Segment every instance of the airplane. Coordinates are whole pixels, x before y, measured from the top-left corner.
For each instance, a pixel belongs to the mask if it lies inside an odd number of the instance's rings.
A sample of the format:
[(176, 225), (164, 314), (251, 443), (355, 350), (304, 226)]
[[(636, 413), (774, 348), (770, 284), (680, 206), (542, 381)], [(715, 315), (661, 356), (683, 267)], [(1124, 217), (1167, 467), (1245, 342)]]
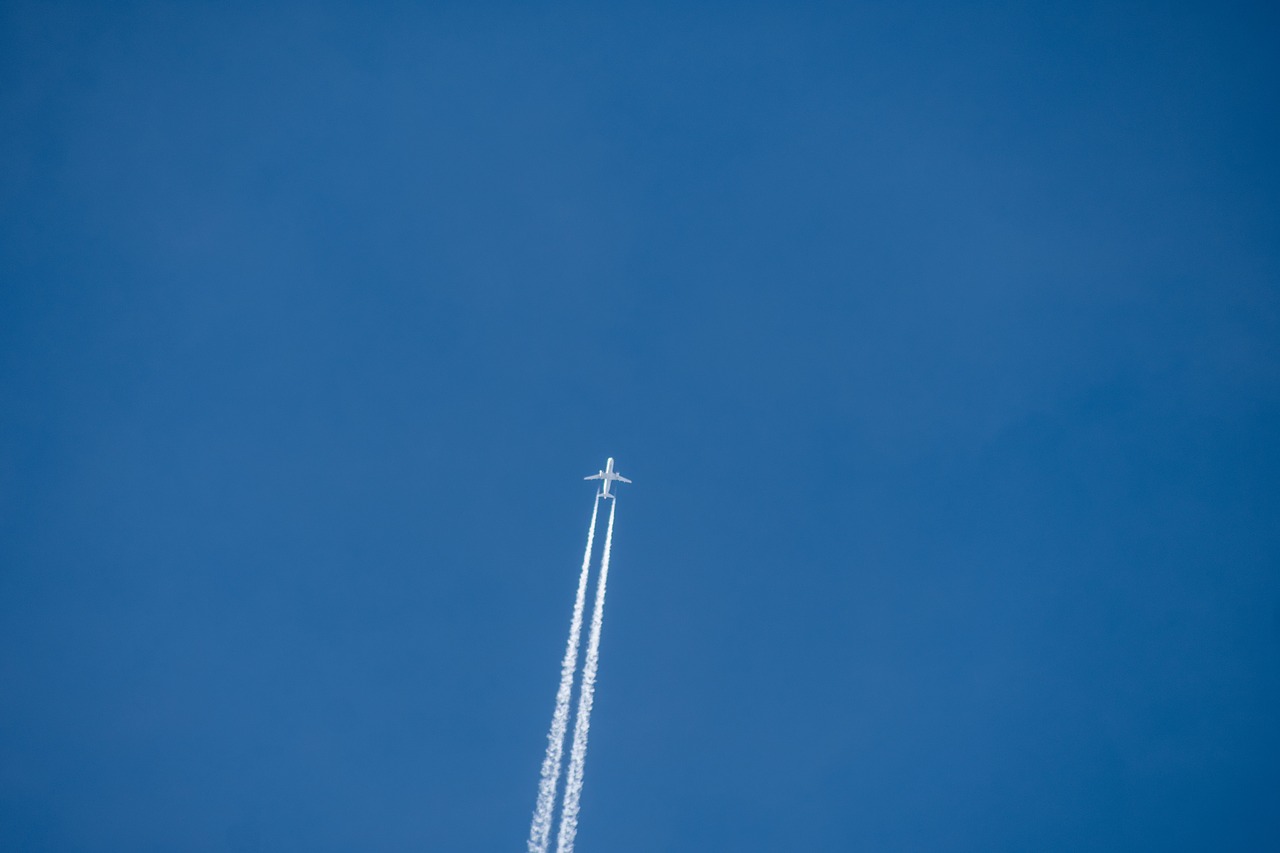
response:
[(606, 468), (600, 471), (595, 475), (584, 477), (584, 480), (603, 480), (602, 489), (598, 496), (605, 498), (613, 498), (616, 496), (610, 494), (609, 490), (611, 481), (619, 481), (625, 483), (631, 483), (632, 481), (613, 471), (614, 460), (611, 456), (607, 461)]

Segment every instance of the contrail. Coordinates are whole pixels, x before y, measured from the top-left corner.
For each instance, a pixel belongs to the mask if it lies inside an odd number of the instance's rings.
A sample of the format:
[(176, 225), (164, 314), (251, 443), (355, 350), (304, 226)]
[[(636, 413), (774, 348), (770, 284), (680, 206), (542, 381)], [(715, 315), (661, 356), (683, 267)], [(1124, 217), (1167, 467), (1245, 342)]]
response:
[(588, 735), (599, 652), (599, 644), (610, 559), (612, 535), (616, 505), (616, 498), (611, 507), (596, 594), (577, 713), (557, 843), (557, 853), (572, 853), (576, 834)]
[(528, 841), (528, 853), (546, 853), (548, 844), (557, 785), (561, 769), (564, 736), (566, 732), (573, 678), (576, 670), (589, 566), (597, 520), (599, 501), (597, 496), (593, 509), (573, 611), (569, 637), (562, 663), (561, 681), (556, 696), (555, 708), (548, 736), (548, 743), (542, 767), (537, 799)]

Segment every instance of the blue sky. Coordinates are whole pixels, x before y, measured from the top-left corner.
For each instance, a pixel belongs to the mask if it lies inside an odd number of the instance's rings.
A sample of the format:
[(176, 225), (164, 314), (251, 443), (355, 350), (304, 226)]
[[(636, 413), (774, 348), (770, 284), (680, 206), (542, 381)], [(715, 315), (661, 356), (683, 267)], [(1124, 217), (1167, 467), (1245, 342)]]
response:
[(628, 5), (7, 3), (0, 12), (0, 708), (0, 848), (30, 850), (522, 850), (593, 492), (580, 480), (612, 454), (635, 485), (622, 489), (579, 838), (581, 851), (1272, 850), (1280, 845), (1280, 492), (1280, 132), (1277, 16), (1262, 4), (869, 4)]

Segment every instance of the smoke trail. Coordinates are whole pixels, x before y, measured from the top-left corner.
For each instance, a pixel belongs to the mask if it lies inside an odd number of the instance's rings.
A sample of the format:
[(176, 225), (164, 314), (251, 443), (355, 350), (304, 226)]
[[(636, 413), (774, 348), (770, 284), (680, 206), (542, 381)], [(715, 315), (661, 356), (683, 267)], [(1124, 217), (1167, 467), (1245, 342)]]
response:
[(538, 794), (528, 841), (528, 853), (546, 853), (551, 826), (557, 784), (560, 775), (564, 737), (566, 732), (573, 678), (576, 670), (589, 566), (597, 520), (599, 501), (598, 495), (593, 509), (573, 611), (569, 637), (562, 663), (561, 681), (556, 696), (555, 708), (549, 733), (546, 752), (542, 766)]
[(588, 736), (599, 653), (599, 644), (610, 559), (612, 535), (616, 505), (616, 498), (611, 507), (597, 588), (580, 693), (557, 844), (557, 853), (572, 853), (576, 834)]

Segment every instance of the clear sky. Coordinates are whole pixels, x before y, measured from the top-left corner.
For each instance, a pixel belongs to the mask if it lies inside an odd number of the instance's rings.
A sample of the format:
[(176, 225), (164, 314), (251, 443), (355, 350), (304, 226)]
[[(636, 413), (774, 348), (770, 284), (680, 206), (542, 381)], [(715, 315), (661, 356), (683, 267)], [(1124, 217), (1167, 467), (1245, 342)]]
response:
[(521, 851), (526, 837), (591, 501), (590, 474), (611, 454), (635, 485), (622, 486), (578, 846), (581, 851), (1272, 851), (1280, 848), (1280, 24), (1270, 3), (492, 4), (5, 3), (0, 8), (0, 849), (32, 851)]

